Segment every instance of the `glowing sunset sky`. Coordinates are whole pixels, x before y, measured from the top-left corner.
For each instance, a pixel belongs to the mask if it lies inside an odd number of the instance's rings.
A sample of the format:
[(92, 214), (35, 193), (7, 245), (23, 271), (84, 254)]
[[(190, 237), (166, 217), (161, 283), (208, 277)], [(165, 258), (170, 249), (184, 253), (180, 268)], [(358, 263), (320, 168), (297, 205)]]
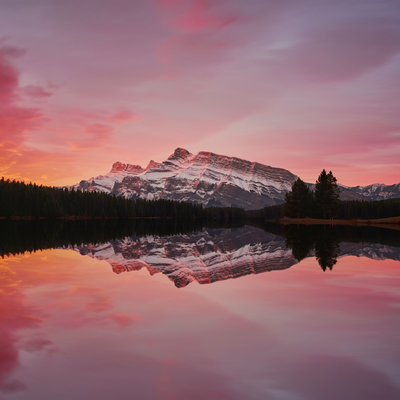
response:
[(107, 172), (115, 160), (144, 165), (151, 159), (162, 161), (177, 147), (185, 147), (193, 153), (204, 150), (242, 158), (288, 169), (308, 181), (314, 181), (322, 168), (332, 169), (340, 183), (351, 185), (379, 182), (390, 184), (400, 182), (400, 1), (304, 0), (192, 0), (67, 0), (0, 0), (0, 175), (55, 185), (72, 184), (84, 178)]

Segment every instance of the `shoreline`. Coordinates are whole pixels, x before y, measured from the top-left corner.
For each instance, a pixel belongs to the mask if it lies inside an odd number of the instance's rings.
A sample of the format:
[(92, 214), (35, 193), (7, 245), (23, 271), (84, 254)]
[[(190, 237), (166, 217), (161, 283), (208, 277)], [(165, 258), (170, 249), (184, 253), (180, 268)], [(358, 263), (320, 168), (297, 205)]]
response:
[(12, 216), (8, 217), (0, 216), (0, 220), (24, 221), (48, 220), (66, 220), (71, 221), (94, 220), (172, 220), (173, 217), (117, 217), (102, 217), (80, 216), (76, 216), (54, 217), (50, 217), (18, 216)]
[(350, 219), (321, 219), (305, 217), (306, 218), (294, 218), (284, 217), (278, 220), (280, 224), (287, 225), (295, 225), (293, 224), (302, 225), (339, 225), (362, 226), (368, 226), (389, 227), (397, 229), (400, 229), (400, 216), (393, 217), (374, 219), (362, 219), (358, 218)]

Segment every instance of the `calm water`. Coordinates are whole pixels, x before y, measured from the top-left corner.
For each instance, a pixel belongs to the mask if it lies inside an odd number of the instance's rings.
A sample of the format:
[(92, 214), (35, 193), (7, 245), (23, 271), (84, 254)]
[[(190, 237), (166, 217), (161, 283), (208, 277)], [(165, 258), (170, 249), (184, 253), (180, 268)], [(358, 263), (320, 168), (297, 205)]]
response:
[[(0, 259), (0, 400), (39, 399), (192, 399), (258, 399), (287, 400), (400, 399), (400, 244), (398, 232), (387, 230), (334, 230), (327, 228), (309, 232), (276, 228), (266, 231), (252, 226), (232, 229), (204, 229), (199, 232), (121, 235), (104, 242), (98, 232), (93, 245), (86, 239), (69, 243), (62, 234), (57, 235), (60, 248), (39, 250), (32, 254), (22, 250), (33, 248), (20, 228), (24, 243), (5, 242), (2, 253), (23, 252)], [(53, 232), (42, 235), (52, 242)], [(40, 242), (33, 247), (47, 247)]]

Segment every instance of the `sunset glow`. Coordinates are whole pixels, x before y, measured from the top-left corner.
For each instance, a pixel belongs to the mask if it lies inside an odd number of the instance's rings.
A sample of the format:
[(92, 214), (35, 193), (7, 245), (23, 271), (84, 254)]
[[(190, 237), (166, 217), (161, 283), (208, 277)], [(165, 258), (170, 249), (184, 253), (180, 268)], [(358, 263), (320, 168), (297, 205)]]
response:
[[(315, 181), (322, 168), (332, 169), (340, 183), (351, 186), (379, 182), (391, 184), (400, 182), (400, 3), (396, 0), (351, 2), (342, 0), (328, 2), (317, 0), (260, 1), (166, 0), (94, 0), (76, 1), (1, 1), (0, 9), (0, 175), (50, 185), (67, 185), (107, 172), (115, 161), (146, 166), (151, 159), (162, 162), (177, 147), (187, 148), (194, 154), (202, 150), (241, 158), (287, 169), (307, 181)], [(123, 317), (116, 315), (115, 322), (125, 323)]]

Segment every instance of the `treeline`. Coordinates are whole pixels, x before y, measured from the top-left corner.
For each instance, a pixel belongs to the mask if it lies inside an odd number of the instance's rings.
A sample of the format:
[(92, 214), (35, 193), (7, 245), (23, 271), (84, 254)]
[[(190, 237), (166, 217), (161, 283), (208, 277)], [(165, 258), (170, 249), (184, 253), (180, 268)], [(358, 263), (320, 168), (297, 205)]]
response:
[(23, 217), (101, 217), (119, 218), (140, 217), (169, 217), (173, 218), (179, 216), (193, 218), (201, 218), (203, 214), (202, 207), (197, 205), (166, 200), (151, 201), (139, 199), (131, 200), (99, 192), (86, 192), (43, 186), (35, 184), (3, 179), (0, 182), (0, 216), (10, 217), (14, 216)]
[(203, 213), (204, 215), (203, 220), (207, 221), (207, 226), (214, 226), (218, 227), (222, 224), (233, 226), (240, 226), (245, 223), (246, 218), (246, 214), (245, 210), (241, 208), (231, 207), (210, 207), (206, 208), (203, 208)]
[(350, 219), (354, 218), (371, 219), (386, 218), (391, 217), (400, 216), (400, 199), (387, 199), (389, 200), (371, 201), (340, 201), (335, 215), (337, 218)]
[(246, 215), (248, 220), (252, 222), (253, 221), (258, 225), (257, 221), (260, 220), (265, 220), (276, 221), (284, 217), (283, 204), (278, 205), (270, 206), (269, 206), (262, 209), (254, 210), (250, 210), (246, 211)]
[(161, 218), (182, 219), (186, 221), (208, 220), (220, 223), (229, 223), (245, 217), (244, 210), (235, 208), (213, 208), (205, 209), (201, 205), (184, 202), (160, 199), (161, 200), (127, 199), (99, 192), (86, 192), (50, 187), (10, 180), (2, 178), (0, 182), (0, 217), (58, 218), (76, 217), (81, 218)]
[(270, 220), (277, 220), (283, 217), (298, 218), (304, 218), (306, 217), (328, 219), (326, 218), (349, 219), (374, 219), (400, 216), (400, 199), (394, 199), (375, 201), (343, 201), (339, 200), (339, 195), (340, 191), (336, 179), (330, 170), (328, 174), (324, 169), (317, 179), (314, 192), (299, 178), (293, 183), (291, 191), (286, 194), (285, 200), (284, 204), (265, 208), (261, 210), (253, 211), (246, 213), (251, 218), (260, 218)]
[[(373, 219), (386, 218), (400, 216), (400, 199), (388, 199), (390, 200), (368, 201), (339, 201), (335, 212), (332, 218), (343, 219)], [(286, 216), (292, 216), (285, 214), (285, 208), (284, 203), (280, 205), (265, 207), (264, 209), (246, 212), (249, 218), (268, 220), (278, 220)], [(318, 218), (317, 213), (311, 212), (302, 215), (303, 217)]]

